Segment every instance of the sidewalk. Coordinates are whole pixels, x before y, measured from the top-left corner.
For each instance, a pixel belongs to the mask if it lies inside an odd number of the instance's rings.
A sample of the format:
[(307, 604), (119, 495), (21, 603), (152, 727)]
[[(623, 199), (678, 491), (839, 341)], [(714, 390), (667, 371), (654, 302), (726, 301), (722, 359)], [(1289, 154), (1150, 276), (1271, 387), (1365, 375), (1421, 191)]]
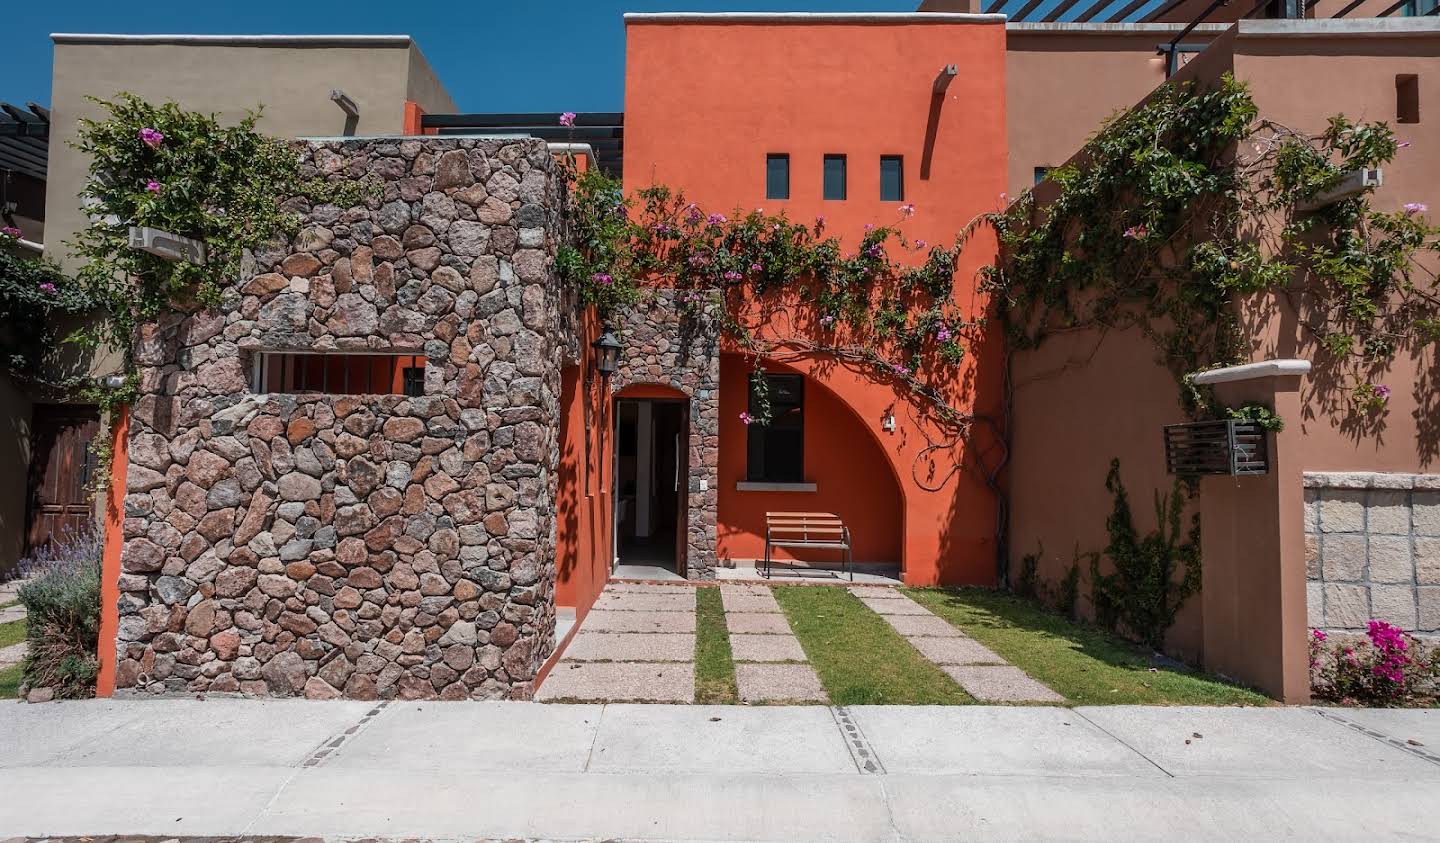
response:
[(212, 700), (109, 701), (0, 706), (0, 837), (71, 835), (294, 835), (330, 838), (739, 840), (1146, 839), (1440, 837), (1440, 711), (1095, 707), (785, 707)]

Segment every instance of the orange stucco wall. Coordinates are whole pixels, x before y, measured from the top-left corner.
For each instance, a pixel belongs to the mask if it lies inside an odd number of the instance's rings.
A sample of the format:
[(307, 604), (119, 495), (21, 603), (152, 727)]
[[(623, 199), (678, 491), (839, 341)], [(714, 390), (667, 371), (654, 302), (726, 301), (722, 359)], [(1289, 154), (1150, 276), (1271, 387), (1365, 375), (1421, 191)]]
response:
[(582, 619), (608, 579), (612, 557), (611, 482), (612, 404), (608, 399), (608, 387), (595, 372), (588, 347), (598, 334), (593, 314), (587, 314), (581, 326), (582, 362), (562, 369), (557, 500), (556, 605), (576, 609), (578, 620)]
[[(689, 20), (630, 19), (627, 28), (625, 187), (629, 192), (656, 182), (670, 185), (711, 211), (759, 208), (807, 222), (824, 215), (828, 231), (857, 243), (865, 225), (897, 223), (900, 203), (879, 199), (879, 157), (904, 155), (905, 201), (917, 209), (903, 227), (907, 237), (946, 244), (975, 216), (998, 207), (1006, 187), (1005, 32), (999, 21), (896, 19), (882, 23), (816, 19)], [(996, 444), (985, 430), (978, 431), (978, 445), (926, 450), (945, 436), (907, 387), (866, 368), (801, 350), (783, 353), (783, 363), (824, 387), (806, 392), (846, 405), (813, 427), (818, 442), (834, 442), (839, 448), (813, 453), (807, 441), (806, 475), (825, 476), (824, 500), (841, 493), (866, 528), (857, 560), (872, 559), (897, 546), (907, 583), (994, 583), (996, 500), (979, 475), (981, 457), (996, 458)], [(744, 474), (743, 374), (736, 364), (722, 364), (720, 470), (721, 553), (752, 557), (765, 512), (782, 501), (734, 491), (734, 479)], [(936, 382), (953, 407), (999, 415), (999, 348), (988, 336), (965, 364), (940, 370)], [(804, 306), (776, 318), (792, 302), (752, 301), (739, 314), (763, 339), (821, 335)], [(956, 301), (967, 316), (983, 312), (987, 303), (974, 294), (975, 272), (993, 256), (993, 242), (982, 232), (966, 251), (956, 275)], [(765, 199), (765, 160), (768, 152), (790, 155), (790, 199)], [(822, 158), (835, 153), (847, 155), (847, 200), (822, 199)], [(959, 71), (942, 96), (932, 95), (936, 74), (949, 63)], [(894, 434), (881, 431), (883, 417), (893, 412), (898, 422)], [(888, 472), (891, 483), (870, 483)], [(789, 493), (785, 509), (799, 508)]]
[(121, 553), (124, 541), (123, 529), (124, 507), (128, 462), (128, 448), (129, 408), (122, 406), (114, 416), (112, 452), (104, 518), (104, 538), (102, 554), (101, 613), (97, 644), (99, 667), (96, 696), (109, 697), (114, 694), (117, 656), (119, 581), (121, 570)]

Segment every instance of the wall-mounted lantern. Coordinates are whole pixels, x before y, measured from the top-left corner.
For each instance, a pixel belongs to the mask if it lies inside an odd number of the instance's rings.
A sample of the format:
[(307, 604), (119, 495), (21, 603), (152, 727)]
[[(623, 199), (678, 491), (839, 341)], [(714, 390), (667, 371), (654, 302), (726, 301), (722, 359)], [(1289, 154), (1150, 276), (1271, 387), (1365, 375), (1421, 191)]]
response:
[(595, 365), (601, 376), (607, 378), (618, 370), (620, 354), (623, 346), (611, 333), (607, 332), (592, 343), (592, 347), (595, 351)]

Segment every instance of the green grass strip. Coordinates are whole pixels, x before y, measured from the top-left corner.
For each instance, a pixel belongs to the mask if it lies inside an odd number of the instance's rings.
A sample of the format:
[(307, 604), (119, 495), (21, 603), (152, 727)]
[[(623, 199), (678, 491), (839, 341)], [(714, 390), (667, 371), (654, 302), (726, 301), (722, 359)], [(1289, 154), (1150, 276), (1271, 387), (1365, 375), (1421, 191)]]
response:
[(7, 647), (24, 641), (27, 633), (27, 623), (25, 618), (0, 624), (0, 648)]
[(1186, 671), (1153, 664), (1148, 651), (1095, 626), (1075, 623), (1034, 603), (1005, 593), (986, 589), (904, 589), (910, 597), (1077, 705), (1130, 704), (1177, 705), (1273, 705), (1268, 697), (1197, 671)]
[(775, 596), (834, 705), (883, 704), (919, 705), (936, 704), (962, 704), (975, 702), (961, 687), (917, 651), (885, 621), (843, 588), (811, 586), (775, 587)]
[(19, 688), (23, 681), (23, 664), (18, 664), (0, 671), (0, 699), (13, 699), (18, 697)]
[(738, 700), (735, 670), (720, 589), (716, 587), (697, 587), (696, 592), (695, 701), (701, 704), (735, 704)]

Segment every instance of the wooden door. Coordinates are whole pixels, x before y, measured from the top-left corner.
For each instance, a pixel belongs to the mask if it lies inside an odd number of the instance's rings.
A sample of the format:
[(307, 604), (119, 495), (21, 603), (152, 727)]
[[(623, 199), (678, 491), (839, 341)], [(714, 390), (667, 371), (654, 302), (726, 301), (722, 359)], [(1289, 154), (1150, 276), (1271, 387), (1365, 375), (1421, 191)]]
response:
[(689, 446), (690, 414), (689, 402), (684, 402), (681, 406), (676, 449), (677, 475), (677, 504), (675, 549), (676, 573), (683, 578), (689, 578), (688, 565), (688, 516), (690, 493), (690, 450)]
[(44, 546), (54, 538), (81, 530), (93, 523), (94, 511), (88, 490), (95, 461), (89, 446), (99, 430), (98, 414), (95, 408), (63, 405), (37, 405), (32, 416), (32, 449), (29, 476), (29, 511), (26, 550)]

